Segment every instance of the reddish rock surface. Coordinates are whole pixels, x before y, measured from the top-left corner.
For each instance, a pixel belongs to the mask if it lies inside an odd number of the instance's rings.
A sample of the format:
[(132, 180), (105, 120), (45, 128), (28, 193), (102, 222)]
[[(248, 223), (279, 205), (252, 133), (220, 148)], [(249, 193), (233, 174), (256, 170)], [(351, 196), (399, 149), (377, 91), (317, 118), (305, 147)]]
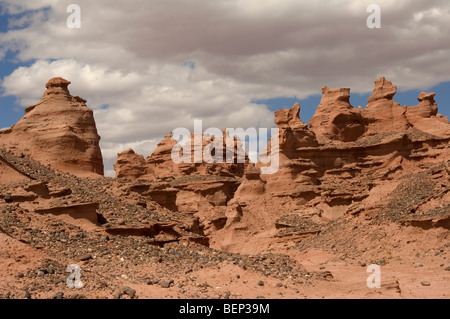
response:
[(322, 90), (323, 95), (320, 103), (314, 115), (309, 122), (309, 127), (316, 135), (322, 145), (329, 140), (334, 140), (346, 142), (354, 141), (365, 133), (366, 122), (361, 113), (361, 109), (356, 109), (350, 105), (350, 89), (346, 88), (335, 89), (331, 89), (324, 86)]
[(39, 103), (26, 108), (24, 117), (9, 129), (0, 132), (0, 143), (9, 149), (31, 156), (42, 163), (51, 165), (53, 168), (83, 176), (94, 175), (103, 175), (103, 167), (102, 156), (99, 144), (100, 137), (97, 133), (96, 125), (94, 120), (93, 111), (86, 106), (86, 101), (77, 96), (71, 96), (68, 90), (69, 81), (61, 78), (53, 78), (48, 81), (45, 91)]
[[(261, 174), (262, 164), (174, 164), (170, 154), (175, 143), (168, 134), (151, 156), (145, 159), (130, 149), (120, 154), (115, 166), (118, 178), (83, 178), (57, 171), (42, 159), (41, 149), (0, 148), (0, 298), (232, 298), (449, 298), (450, 206), (450, 140), (448, 119), (439, 115), (433, 93), (420, 93), (417, 106), (401, 107), (393, 100), (397, 87), (382, 77), (378, 81), (366, 109), (355, 109), (349, 103), (349, 90), (324, 88), (322, 101), (308, 126), (299, 119), (300, 105), (275, 112), (275, 122), (279, 130), (279, 146), (273, 150), (269, 144), (270, 157), (279, 152), (279, 171), (274, 174)], [(83, 287), (75, 290), (66, 286), (67, 266), (75, 263), (81, 267)], [(380, 288), (372, 289), (367, 286), (367, 265), (378, 264), (382, 271)], [(51, 99), (67, 97), (65, 82), (59, 80), (49, 86)], [(37, 115), (27, 117), (27, 126), (34, 128), (32, 121), (43, 122)], [(15, 127), (2, 133), (0, 139), (14, 133)], [(39, 105), (26, 110), (29, 115), (38, 109)], [(212, 142), (207, 140), (202, 143), (202, 150)]]
[(410, 126), (406, 118), (406, 106), (402, 107), (398, 103), (393, 100), (393, 98), (397, 91), (397, 87), (383, 77), (381, 77), (375, 81), (375, 87), (372, 94), (368, 100), (368, 104), (363, 115), (369, 120), (369, 125), (366, 132), (370, 135), (383, 132), (396, 131), (406, 131)]
[(448, 137), (450, 136), (450, 129), (448, 123), (448, 118), (441, 115), (437, 113), (438, 109), (437, 104), (434, 99), (435, 93), (428, 93), (422, 92), (418, 97), (419, 104), (414, 106), (408, 107), (406, 115), (407, 121), (412, 125), (419, 130), (435, 135), (435, 136)]
[[(420, 105), (403, 108), (393, 100), (397, 87), (383, 77), (375, 80), (375, 87), (366, 109), (351, 107), (350, 102), (350, 88), (333, 89), (324, 86), (322, 100), (308, 126), (299, 119), (300, 106), (297, 102), (291, 109), (284, 109), (275, 111), (275, 122), (279, 131), (279, 148), (271, 151), (271, 143), (268, 144), (268, 152), (278, 151), (280, 163), (277, 174), (261, 175), (259, 169), (263, 163), (248, 166), (235, 191), (225, 183), (207, 179), (212, 173), (206, 169), (187, 170), (181, 175), (169, 158), (170, 148), (176, 143), (168, 137), (161, 144), (166, 154), (164, 158), (156, 151), (159, 165), (169, 168), (164, 176), (178, 177), (192, 175), (206, 176), (199, 180), (187, 180), (182, 183), (183, 187), (175, 187), (175, 203), (172, 207), (181, 212), (196, 214), (205, 226), (214, 247), (231, 251), (243, 251), (242, 242), (253, 243), (259, 242), (260, 238), (254, 239), (255, 228), (261, 236), (275, 225), (282, 225), (277, 220), (291, 214), (308, 226), (304, 233), (310, 235), (316, 234), (322, 225), (349, 215), (368, 215), (381, 210), (380, 200), (385, 197), (399, 184), (398, 179), (402, 176), (414, 173), (449, 160), (449, 125), (447, 119), (438, 114), (433, 93), (422, 93), (419, 97)], [(210, 198), (224, 198), (217, 202)]]
[[(116, 162), (114, 166), (116, 173), (116, 178), (135, 178), (133, 179), (143, 178), (147, 177), (147, 169), (144, 156), (136, 154), (131, 148), (118, 154)], [(154, 176), (150, 174), (149, 178), (154, 178)]]
[[(175, 163), (172, 159), (172, 150), (177, 143), (169, 133), (162, 141), (158, 143), (157, 147), (151, 155), (145, 159), (141, 155), (137, 155), (130, 149), (118, 154), (118, 158), (114, 166), (117, 178), (161, 179), (170, 178), (176, 178), (189, 175), (211, 175), (218, 176), (239, 177), (243, 175), (246, 163), (248, 163), (248, 159), (237, 139), (234, 139), (234, 152), (233, 156), (234, 162), (230, 164), (226, 163), (226, 143), (227, 139), (225, 133), (223, 136), (223, 155), (221, 162), (207, 163), (203, 162), (199, 163), (195, 163), (194, 143), (195, 135), (191, 134), (191, 154), (189, 162), (184, 161), (180, 163)], [(208, 134), (202, 140), (201, 152), (204, 152), (206, 147), (210, 145), (212, 141)], [(242, 156), (244, 162), (240, 164), (237, 160), (237, 156)]]

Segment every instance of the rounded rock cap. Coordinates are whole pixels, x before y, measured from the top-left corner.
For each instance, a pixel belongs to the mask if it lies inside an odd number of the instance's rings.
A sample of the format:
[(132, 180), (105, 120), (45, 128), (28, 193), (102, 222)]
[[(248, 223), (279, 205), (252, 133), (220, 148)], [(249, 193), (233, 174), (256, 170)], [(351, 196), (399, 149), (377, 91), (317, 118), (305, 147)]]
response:
[(60, 87), (66, 89), (67, 89), (68, 85), (72, 83), (71, 82), (60, 77), (55, 77), (51, 79), (46, 83), (46, 88), (48, 89), (52, 87)]

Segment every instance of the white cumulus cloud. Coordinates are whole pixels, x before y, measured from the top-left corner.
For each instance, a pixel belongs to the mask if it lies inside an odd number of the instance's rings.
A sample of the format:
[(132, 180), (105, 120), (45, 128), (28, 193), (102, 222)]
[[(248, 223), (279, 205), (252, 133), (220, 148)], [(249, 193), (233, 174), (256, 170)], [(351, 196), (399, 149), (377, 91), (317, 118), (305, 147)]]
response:
[(163, 136), (178, 126), (192, 129), (194, 119), (203, 119), (205, 127), (273, 127), (273, 114), (263, 105), (252, 104), (251, 100), (290, 96), (304, 98), (312, 94), (319, 94), (322, 86), (352, 88), (352, 92), (370, 92), (376, 77), (385, 75), (402, 89), (426, 88), (450, 79), (450, 40), (450, 2), (437, 0), (377, 1), (381, 9), (381, 29), (368, 29), (366, 7), (374, 1), (358, 0), (320, 0), (316, 1), (288, 0), (191, 0), (75, 1), (81, 7), (81, 29), (70, 29), (66, 27), (68, 1), (45, 0), (35, 1), (2, 0), (2, 12), (10, 15), (9, 25), (15, 28), (0, 34), (0, 57), (8, 51), (15, 52), (17, 59), (32, 63), (27, 67), (18, 68), (2, 80), (1, 85), (6, 95), (15, 95), (22, 106), (33, 104), (39, 99), (49, 78), (59, 75), (71, 81), (70, 92), (86, 99), (94, 110), (107, 170), (110, 175), (116, 153), (131, 146), (148, 155)]

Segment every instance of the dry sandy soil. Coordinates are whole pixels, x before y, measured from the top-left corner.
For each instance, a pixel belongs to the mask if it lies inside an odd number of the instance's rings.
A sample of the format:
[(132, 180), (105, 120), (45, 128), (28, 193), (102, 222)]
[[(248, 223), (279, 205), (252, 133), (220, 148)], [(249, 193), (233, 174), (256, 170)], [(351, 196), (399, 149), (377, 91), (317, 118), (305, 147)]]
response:
[[(4, 151), (2, 155), (15, 167), (1, 170), (10, 177), (0, 188), (4, 198), (0, 204), (0, 297), (5, 298), (241, 298), (449, 298), (450, 266), (449, 258), (450, 234), (447, 224), (429, 228), (423, 225), (409, 225), (369, 216), (351, 216), (328, 222), (318, 234), (304, 238), (274, 236), (278, 230), (274, 228), (253, 236), (248, 236), (245, 244), (229, 252), (194, 242), (195, 227), (185, 227), (187, 233), (173, 240), (165, 240), (164, 236), (171, 236), (170, 232), (140, 234), (131, 230), (139, 228), (133, 224), (166, 223), (171, 220), (181, 224), (184, 217), (153, 203), (145, 208), (132, 202), (134, 196), (117, 196), (120, 186), (129, 182), (106, 178), (82, 178), (52, 170), (26, 157), (20, 158)], [(70, 274), (65, 269), (72, 264), (80, 265), (82, 289), (70, 289), (65, 282)], [(366, 271), (370, 264), (381, 265), (381, 288), (368, 288), (367, 279), (371, 274)], [(93, 223), (89, 205), (78, 208), (73, 206), (93, 202), (99, 203), (97, 223)], [(47, 181), (47, 195), (40, 187), (39, 181)], [(71, 207), (68, 213), (60, 213), (59, 207)], [(130, 225), (121, 234), (113, 230)]]

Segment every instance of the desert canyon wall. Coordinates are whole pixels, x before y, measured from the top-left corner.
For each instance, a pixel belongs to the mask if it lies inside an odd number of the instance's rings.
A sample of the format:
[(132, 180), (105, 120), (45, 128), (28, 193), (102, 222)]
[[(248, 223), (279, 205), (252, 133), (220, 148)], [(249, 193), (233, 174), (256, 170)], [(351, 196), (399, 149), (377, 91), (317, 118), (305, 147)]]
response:
[[(40, 102), (25, 109), (25, 116), (9, 129), (0, 131), (0, 254), (0, 298), (117, 298), (312, 298), (448, 297), (448, 281), (450, 240), (450, 125), (447, 118), (439, 114), (433, 93), (421, 92), (415, 106), (402, 106), (395, 102), (396, 86), (382, 76), (375, 81), (375, 87), (366, 107), (354, 108), (350, 103), (350, 88), (323, 88), (321, 101), (308, 124), (299, 119), (300, 105), (276, 111), (274, 120), (278, 130), (279, 145), (273, 150), (268, 142), (269, 157), (279, 155), (279, 171), (274, 174), (261, 174), (262, 163), (250, 163), (238, 139), (233, 139), (232, 157), (245, 159), (240, 163), (173, 163), (171, 155), (175, 142), (168, 133), (149, 157), (145, 158), (130, 149), (119, 154), (115, 164), (116, 178), (103, 177), (102, 157), (93, 113), (82, 98), (71, 96), (68, 90), (69, 81), (59, 78), (50, 79)], [(74, 290), (66, 286), (67, 266), (75, 262), (82, 267), (85, 288)], [(375, 290), (366, 287), (368, 264), (384, 266), (382, 288)], [(225, 145), (228, 140), (212, 140), (206, 135), (200, 149), (205, 150), (213, 142)]]
[[(366, 108), (354, 108), (350, 103), (350, 88), (330, 89), (324, 85), (322, 99), (308, 125), (299, 119), (300, 106), (297, 102), (291, 109), (275, 111), (275, 122), (279, 130), (279, 149), (280, 167), (278, 173), (271, 175), (260, 175), (261, 163), (247, 165), (242, 174), (227, 174), (211, 170), (205, 170), (196, 176), (174, 169), (165, 170), (159, 175), (148, 173), (156, 168), (153, 163), (162, 163), (166, 167), (175, 167), (170, 158), (170, 149), (175, 143), (168, 135), (159, 145), (156, 151), (146, 159), (129, 150), (119, 154), (115, 166), (117, 177), (148, 179), (153, 185), (159, 179), (165, 179), (166, 188), (158, 188), (158, 193), (170, 190), (172, 201), (167, 206), (175, 210), (198, 216), (213, 239), (213, 246), (232, 250), (254, 235), (274, 236), (274, 225), (285, 234), (300, 236), (317, 233), (321, 225), (344, 216), (363, 214), (369, 217), (385, 209), (390, 195), (409, 174), (424, 172), (441, 163), (438, 175), (446, 181), (441, 190), (448, 186), (448, 171), (450, 131), (449, 119), (439, 114), (433, 93), (422, 92), (418, 97), (419, 104), (409, 107), (400, 105), (393, 100), (398, 88), (382, 76), (375, 81), (375, 86)], [(430, 205), (448, 205), (448, 192), (447, 196)], [(146, 194), (155, 200), (150, 189)]]

